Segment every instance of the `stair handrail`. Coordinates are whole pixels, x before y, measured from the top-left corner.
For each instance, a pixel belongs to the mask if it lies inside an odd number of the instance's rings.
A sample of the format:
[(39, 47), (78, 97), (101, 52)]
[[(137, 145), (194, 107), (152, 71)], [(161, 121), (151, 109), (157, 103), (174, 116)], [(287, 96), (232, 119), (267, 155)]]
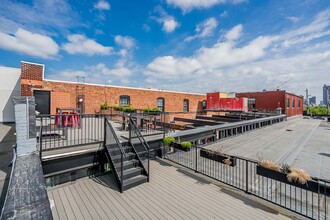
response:
[[(139, 159), (141, 163), (141, 164), (146, 172), (147, 176), (147, 181), (149, 182), (150, 163), (150, 147), (137, 127), (135, 123), (132, 118), (133, 117), (129, 117), (129, 123), (131, 127), (129, 132), (131, 132), (131, 130), (134, 130), (139, 140), (144, 148), (148, 154), (148, 169), (146, 170), (139, 156), (137, 151), (135, 149), (132, 143), (131, 144), (134, 149), (136, 152)], [(131, 143), (131, 140), (130, 141)]]
[(119, 148), (121, 152), (125, 157), (126, 155), (125, 151), (124, 151), (121, 143), (118, 138), (118, 137), (115, 132), (113, 127), (107, 118), (106, 117), (106, 122), (110, 129), (112, 133)]
[(123, 149), (122, 145), (117, 136), (113, 128), (113, 127), (107, 118), (105, 116), (105, 122), (104, 131), (105, 135), (104, 137), (105, 139), (104, 144), (106, 148), (106, 127), (107, 125), (110, 129), (110, 133), (111, 132), (114, 138), (116, 143), (120, 150), (121, 154), (121, 167), (120, 165), (121, 174), (119, 178), (118, 172), (113, 161), (112, 161), (110, 152), (108, 152), (113, 170), (114, 170), (115, 176), (117, 180), (121, 194), (123, 191), (123, 157), (127, 155)]
[(149, 152), (150, 148), (148, 144), (145, 140), (143, 136), (137, 127), (135, 123), (131, 117), (130, 118), (130, 124), (131, 124), (133, 129), (137, 136), (137, 137), (140, 141), (145, 149), (145, 150)]

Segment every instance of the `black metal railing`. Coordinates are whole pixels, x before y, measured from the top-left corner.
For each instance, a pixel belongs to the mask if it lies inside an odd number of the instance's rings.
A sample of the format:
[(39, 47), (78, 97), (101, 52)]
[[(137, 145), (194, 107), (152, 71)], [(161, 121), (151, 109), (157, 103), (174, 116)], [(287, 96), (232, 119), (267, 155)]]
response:
[[(105, 120), (104, 125), (105, 129), (104, 138), (104, 145), (106, 149), (106, 154), (108, 158), (108, 160), (111, 164), (112, 168), (114, 171), (115, 177), (117, 181), (120, 191), (121, 192), (123, 192), (123, 159), (126, 155), (125, 151), (115, 132), (113, 127), (110, 122), (106, 119)], [(120, 161), (119, 166), (114, 163), (113, 158), (117, 156), (121, 157), (120, 158)]]
[[(142, 113), (131, 113), (127, 118), (128, 120), (132, 119), (134, 122), (137, 128), (143, 136), (156, 135), (164, 134), (166, 131), (164, 124), (166, 116), (167, 113), (163, 112), (147, 113), (140, 112)], [(133, 133), (132, 133), (133, 137), (137, 134)]]
[(38, 135), (38, 143), (40, 152), (40, 156), (42, 156), (42, 152), (61, 148), (78, 146), (90, 144), (95, 144), (102, 143), (104, 138), (104, 119), (107, 115), (95, 114), (57, 114), (55, 115), (41, 115), (37, 116), (36, 122)]
[(253, 160), (241, 157), (232, 157), (235, 162), (235, 166), (230, 166), (204, 156), (201, 156), (201, 149), (203, 152), (203, 147), (199, 146), (194, 146), (187, 152), (176, 149), (165, 148), (165, 158), (188, 168), (241, 190), (287, 209), (311, 219), (328, 219), (330, 210), (329, 204), (330, 200), (330, 181), (315, 178), (307, 184), (317, 186), (312, 189), (289, 183), (285, 181), (281, 181), (261, 175), (257, 175), (258, 162)]
[[(149, 181), (150, 167), (150, 147), (137, 127), (137, 126), (131, 116), (129, 119), (129, 127), (130, 125), (129, 134), (129, 141), (134, 150), (137, 155), (139, 161), (144, 170), (144, 174), (147, 176), (147, 180)], [(131, 137), (135, 137), (134, 139)]]

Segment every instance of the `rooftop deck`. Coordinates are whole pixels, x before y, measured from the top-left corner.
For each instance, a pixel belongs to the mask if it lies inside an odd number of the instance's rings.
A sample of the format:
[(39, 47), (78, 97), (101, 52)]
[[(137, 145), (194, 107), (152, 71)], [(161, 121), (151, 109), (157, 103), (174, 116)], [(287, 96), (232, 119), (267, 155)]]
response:
[(289, 219), (288, 217), (280, 214), (276, 211), (259, 204), (232, 191), (224, 189), (194, 175), (183, 168), (178, 168), (163, 162), (163, 160), (151, 161), (151, 181), (126, 191), (122, 194), (118, 191), (117, 186), (112, 178), (108, 175), (98, 177), (90, 179), (83, 179), (68, 185), (63, 185), (48, 189), (48, 194), (51, 201), (52, 211), (54, 219)]

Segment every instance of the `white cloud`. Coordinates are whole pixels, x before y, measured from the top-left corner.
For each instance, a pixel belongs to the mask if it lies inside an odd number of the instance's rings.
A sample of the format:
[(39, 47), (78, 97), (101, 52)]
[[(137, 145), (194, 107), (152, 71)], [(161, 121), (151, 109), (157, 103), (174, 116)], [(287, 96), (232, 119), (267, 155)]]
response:
[(274, 39), (271, 37), (264, 37), (260, 36), (242, 47), (235, 47), (235, 43), (231, 41), (217, 43), (209, 47), (202, 47), (193, 54), (195, 55), (188, 57), (178, 57), (168, 56), (158, 57), (148, 64), (145, 74), (149, 80), (154, 81), (155, 77), (157, 79), (165, 78), (167, 80), (175, 81), (179, 79), (184, 79), (186, 80), (194, 76), (210, 74), (219, 69), (254, 61), (264, 56), (266, 48), (270, 46)]
[(104, 46), (96, 42), (95, 40), (86, 38), (86, 36), (77, 34), (73, 35), (69, 35), (68, 38), (69, 42), (64, 44), (61, 48), (70, 54), (85, 54), (89, 56), (98, 55), (109, 55), (113, 53), (113, 48), (109, 46)]
[(166, 33), (170, 33), (174, 31), (176, 28), (180, 26), (180, 25), (173, 17), (171, 18), (167, 18), (163, 20), (163, 25), (162, 30), (166, 32)]
[(201, 38), (211, 36), (218, 25), (218, 24), (217, 20), (213, 17), (210, 18), (205, 20), (197, 25), (196, 26), (196, 30), (195, 28), (196, 33), (195, 35), (187, 37), (185, 40), (185, 41), (189, 41), (188, 42), (196, 38)]
[(94, 3), (94, 8), (98, 9), (99, 10), (110, 10), (111, 6), (110, 5), (107, 1), (103, 0), (99, 0), (95, 5)]
[(176, 28), (180, 27), (180, 23), (172, 16), (168, 15), (166, 11), (160, 6), (158, 6), (154, 8), (154, 12), (155, 12), (159, 14), (159, 16), (152, 16), (149, 18), (156, 21), (160, 24), (162, 24), (162, 30), (167, 33), (171, 33), (171, 32), (175, 31)]
[(221, 13), (220, 16), (221, 17), (228, 17), (228, 13), (229, 12), (225, 11)]
[(290, 16), (285, 18), (292, 22), (295, 23), (299, 21), (299, 17)]
[(240, 37), (243, 29), (243, 27), (240, 23), (239, 25), (237, 25), (234, 27), (229, 31), (227, 33), (225, 36), (226, 39), (231, 41), (236, 40)]
[(43, 58), (48, 59), (56, 58), (58, 56), (59, 48), (56, 42), (51, 38), (47, 36), (35, 33), (30, 32), (20, 28), (18, 28), (16, 32), (13, 36), (0, 32), (0, 48), (7, 50), (29, 55), (31, 56)]
[(132, 71), (127, 68), (124, 67), (111, 69), (107, 68), (105, 64), (101, 63), (100, 63), (95, 66), (90, 67), (90, 69), (94, 72), (100, 73), (107, 76), (123, 77), (124, 78), (132, 75)]
[(115, 36), (115, 42), (119, 45), (125, 48), (130, 49), (135, 47), (135, 42), (134, 38), (133, 38), (129, 36), (124, 36), (119, 35)]
[(192, 10), (193, 9), (202, 9), (209, 8), (215, 5), (220, 4), (225, 4), (227, 3), (232, 4), (236, 4), (244, 2), (246, 2), (246, 0), (166, 0), (167, 4), (180, 8), (183, 12), (188, 12)]
[[(165, 56), (157, 57), (151, 62), (147, 66), (144, 73), (146, 78), (145, 83), (151, 86), (157, 84), (159, 88), (173, 89), (174, 90), (196, 92), (207, 92), (217, 90), (230, 92), (231, 91), (262, 91), (263, 89), (272, 90), (287, 80), (293, 77), (291, 81), (280, 88), (302, 95), (304, 94), (304, 89), (309, 88), (312, 94), (321, 97), (321, 88), (323, 84), (330, 84), (329, 78), (330, 60), (330, 44), (327, 37), (330, 35), (330, 10), (325, 10), (316, 15), (310, 23), (296, 29), (288, 30), (277, 35), (269, 36), (258, 36), (249, 42), (242, 44), (245, 41), (240, 41), (243, 28), (242, 24), (234, 27), (225, 34), (225, 38), (220, 38), (218, 43), (208, 47), (203, 47), (193, 52), (191, 56), (182, 57), (172, 56)], [(241, 44), (236, 44), (238, 40)]]
[(66, 0), (47, 0), (49, 1), (41, 0), (23, 1), (24, 3), (17, 1), (3, 0), (1, 1), (0, 20), (0, 31), (9, 34), (14, 34), (18, 28), (22, 28), (30, 31), (51, 36), (55, 36), (61, 33), (66, 33), (69, 28), (82, 26), (84, 25), (80, 18), (79, 14), (74, 10)]
[(77, 70), (67, 69), (62, 71), (58, 73), (54, 73), (48, 76), (47, 78), (51, 79), (69, 81), (77, 81), (77, 76), (85, 77), (85, 83), (94, 83), (103, 84), (107, 81), (107, 84), (126, 85), (130, 82), (131, 77), (134, 73), (134, 71), (128, 67), (123, 66), (121, 67), (109, 68), (103, 63), (98, 63), (100, 64), (89, 66), (85, 66), (83, 70)]

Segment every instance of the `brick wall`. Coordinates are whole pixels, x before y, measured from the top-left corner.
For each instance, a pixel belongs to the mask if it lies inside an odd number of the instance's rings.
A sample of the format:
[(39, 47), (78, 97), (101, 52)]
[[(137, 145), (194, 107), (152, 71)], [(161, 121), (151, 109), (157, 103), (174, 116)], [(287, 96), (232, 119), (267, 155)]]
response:
[(21, 62), (21, 96), (32, 96), (33, 94), (33, 90), (36, 89), (42, 89), (43, 85), (43, 77), (44, 65), (38, 64), (29, 63), (25, 62)]
[[(297, 115), (301, 115), (303, 112), (303, 98), (299, 96), (292, 94), (288, 93), (284, 90), (281, 90), (277, 91), (272, 91), (258, 92), (236, 93), (236, 97), (256, 98), (256, 106), (255, 110), (262, 111), (276, 111), (279, 106), (284, 111), (288, 118), (289, 117)], [(288, 108), (286, 105), (286, 98), (290, 98), (290, 105)], [(298, 107), (298, 100), (300, 100), (302, 106)], [(292, 106), (293, 98), (295, 101), (295, 107)]]
[(130, 96), (130, 105), (138, 109), (142, 109), (148, 106), (152, 108), (157, 107), (157, 98), (162, 97), (165, 101), (165, 111), (170, 112), (176, 112), (183, 111), (183, 99), (189, 99), (189, 111), (195, 112), (202, 109), (202, 102), (205, 98), (205, 95), (172, 92), (158, 91), (143, 89), (124, 88), (107, 86), (101, 86), (85, 84), (80, 84), (79, 86), (75, 83), (70, 83), (51, 81), (45, 81), (43, 83), (43, 89), (51, 91), (51, 113), (54, 114), (56, 107), (77, 107), (77, 95), (85, 95), (84, 106), (85, 104), (85, 113), (94, 113), (100, 111), (100, 105), (107, 101), (110, 106), (119, 105), (119, 100), (121, 95), (126, 95)]

